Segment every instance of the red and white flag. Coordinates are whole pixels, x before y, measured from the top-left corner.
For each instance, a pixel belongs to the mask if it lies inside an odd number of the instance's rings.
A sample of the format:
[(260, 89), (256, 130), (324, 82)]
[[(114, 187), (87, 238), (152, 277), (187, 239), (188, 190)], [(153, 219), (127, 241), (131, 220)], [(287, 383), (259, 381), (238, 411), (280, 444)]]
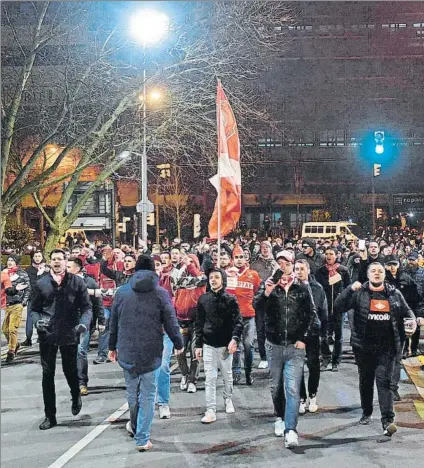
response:
[[(218, 79), (217, 96), (217, 114), (218, 136), (218, 173), (209, 180), (217, 191), (218, 195), (213, 213), (209, 223), (209, 238), (214, 239), (224, 236), (234, 230), (241, 214), (241, 178), (240, 155), (240, 143), (236, 121), (231, 107), (225, 94), (220, 81)], [(220, 233), (218, 233), (218, 209), (219, 199), (221, 208), (221, 220)]]

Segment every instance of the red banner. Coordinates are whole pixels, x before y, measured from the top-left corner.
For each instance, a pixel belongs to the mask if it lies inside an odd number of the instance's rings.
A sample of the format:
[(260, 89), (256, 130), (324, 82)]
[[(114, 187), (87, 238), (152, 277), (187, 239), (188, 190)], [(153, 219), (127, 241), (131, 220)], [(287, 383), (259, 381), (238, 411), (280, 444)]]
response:
[[(218, 174), (209, 180), (218, 192), (220, 189), (221, 221), (220, 238), (234, 230), (241, 214), (241, 179), (240, 156), (240, 145), (236, 121), (231, 107), (222, 87), (221, 82), (218, 80), (217, 95), (217, 114), (218, 136), (218, 161), (219, 167)], [(213, 239), (218, 239), (218, 208), (219, 196), (216, 201), (214, 211), (209, 223), (209, 237)]]

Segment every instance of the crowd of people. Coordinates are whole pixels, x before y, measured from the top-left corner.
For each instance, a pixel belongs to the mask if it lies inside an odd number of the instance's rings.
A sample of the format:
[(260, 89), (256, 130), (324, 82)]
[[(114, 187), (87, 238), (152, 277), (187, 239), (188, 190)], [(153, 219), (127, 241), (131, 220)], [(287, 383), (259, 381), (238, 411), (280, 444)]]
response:
[[(181, 374), (180, 390), (195, 394), (202, 360), (205, 374), (205, 413), (200, 422), (206, 424), (216, 422), (218, 410), (216, 384), (219, 370), (223, 380), (223, 410), (230, 415), (236, 412), (232, 399), (234, 385), (253, 385), (254, 344), (256, 339), (260, 358), (258, 368), (269, 372), (271, 393), (275, 416), (274, 434), (284, 438), (286, 448), (298, 446), (298, 414), (318, 411), (318, 393), (321, 371), (329, 369), (338, 373), (341, 364), (345, 317), (351, 328), (351, 344), (358, 369), (362, 416), (359, 424), (370, 424), (373, 411), (374, 381), (377, 385), (383, 433), (389, 437), (397, 430), (394, 420), (393, 401), (400, 399), (398, 388), (402, 358), (419, 354), (420, 325), (424, 325), (424, 290), (423, 245), (417, 236), (413, 242), (381, 232), (378, 238), (362, 243), (343, 239), (258, 239), (254, 233), (251, 238), (227, 239), (218, 244), (207, 239), (193, 245), (180, 239), (161, 244), (141, 245), (137, 250), (125, 244), (119, 247), (72, 244), (71, 248), (52, 250), (47, 261), (40, 250), (32, 252), (32, 264), (25, 270), (21, 268), (19, 254), (8, 254), (6, 269), (2, 269), (2, 330), (8, 342), (7, 364), (13, 362), (19, 347), (32, 346), (34, 326), (37, 332), (40, 351), (45, 419), (39, 426), (42, 431), (56, 426), (55, 366), (57, 352), (60, 348), (63, 369), (71, 392), (73, 416), (81, 411), (82, 397), (89, 393), (88, 352), (92, 333), (97, 329), (99, 336), (95, 365), (117, 361), (123, 369), (131, 418), (125, 429), (134, 437), (137, 451), (151, 450), (150, 432), (156, 401), (161, 419), (170, 419), (170, 363), (174, 349)], [(27, 307), (26, 340), (18, 344), (17, 335), (24, 307)], [(309, 371), (306, 383), (304, 374), (305, 363)]]

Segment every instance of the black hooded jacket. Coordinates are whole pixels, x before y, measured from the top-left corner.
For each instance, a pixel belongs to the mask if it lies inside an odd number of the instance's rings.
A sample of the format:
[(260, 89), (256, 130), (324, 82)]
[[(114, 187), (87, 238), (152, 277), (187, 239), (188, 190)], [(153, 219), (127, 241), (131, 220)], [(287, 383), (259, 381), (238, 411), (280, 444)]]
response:
[(202, 348), (204, 344), (214, 347), (226, 347), (233, 338), (239, 343), (243, 327), (243, 324), (238, 304), (236, 298), (225, 291), (227, 275), (222, 269), (212, 268), (207, 273), (208, 279), (210, 273), (214, 271), (221, 273), (222, 279), (222, 288), (217, 292), (210, 291), (200, 296), (198, 303), (195, 325), (196, 348)]

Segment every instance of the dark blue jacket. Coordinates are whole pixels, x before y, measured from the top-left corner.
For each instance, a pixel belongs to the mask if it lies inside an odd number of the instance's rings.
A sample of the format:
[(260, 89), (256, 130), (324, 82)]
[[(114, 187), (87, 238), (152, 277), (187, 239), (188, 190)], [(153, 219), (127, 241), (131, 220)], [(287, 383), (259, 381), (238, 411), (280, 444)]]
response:
[(174, 309), (170, 301), (168, 292), (163, 288), (158, 286), (158, 277), (154, 271), (140, 270), (134, 274), (128, 283), (120, 287), (116, 293), (111, 311), (109, 349), (113, 351), (118, 350), (118, 361), (122, 368), (139, 374), (153, 371), (160, 367), (162, 359), (163, 343), (163, 327), (177, 349), (183, 348), (182, 338)]

